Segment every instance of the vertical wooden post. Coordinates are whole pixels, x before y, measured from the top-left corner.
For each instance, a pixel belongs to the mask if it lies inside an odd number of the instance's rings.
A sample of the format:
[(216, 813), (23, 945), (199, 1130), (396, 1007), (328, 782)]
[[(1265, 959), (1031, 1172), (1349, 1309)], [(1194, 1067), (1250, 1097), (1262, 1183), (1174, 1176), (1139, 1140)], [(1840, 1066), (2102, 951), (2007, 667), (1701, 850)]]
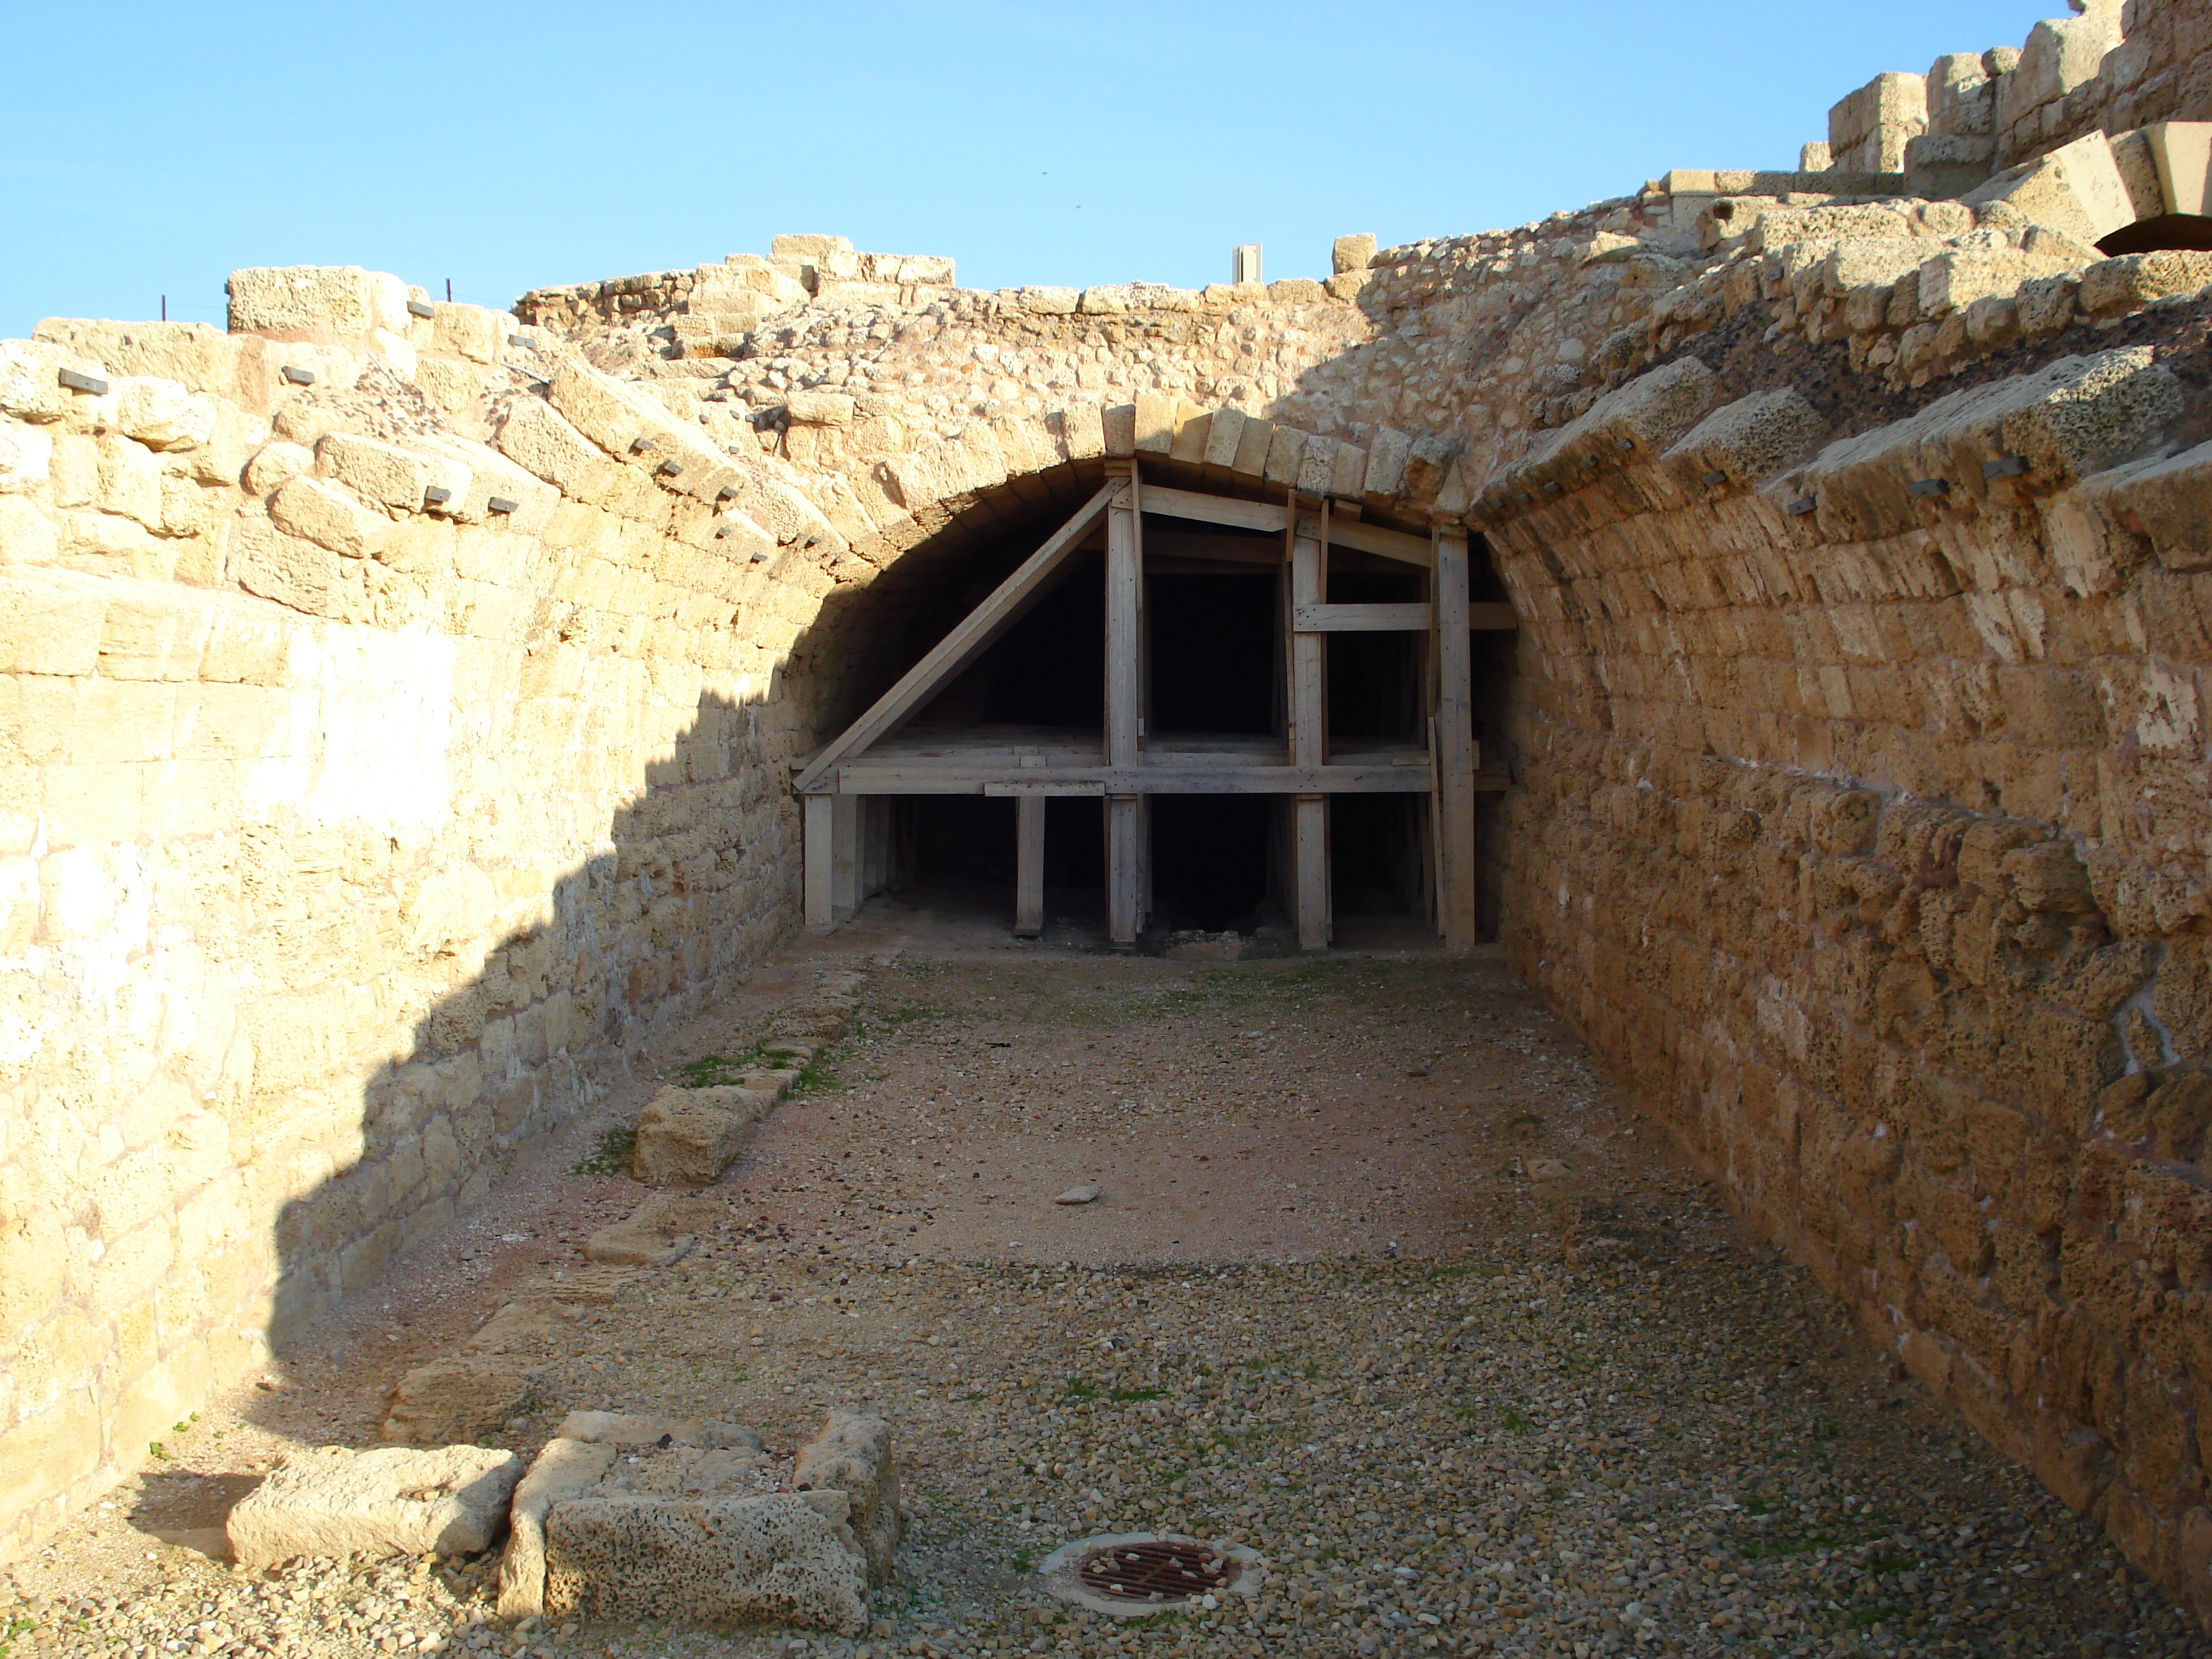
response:
[(827, 929), (836, 925), (832, 890), (834, 796), (824, 793), (802, 796), (804, 817), (803, 883), (805, 925), (810, 928)]
[[(1139, 481), (1134, 462), (1109, 462), (1109, 478), (1123, 467), (1124, 485), (1107, 507), (1105, 746), (1109, 767), (1127, 768), (1141, 765), (1143, 745), (1143, 577)], [(1146, 920), (1149, 815), (1143, 795), (1110, 797), (1106, 805), (1109, 938), (1115, 944), (1134, 944)]]
[(1017, 888), (1014, 934), (1021, 939), (1040, 938), (1043, 925), (1043, 871), (1047, 798), (1040, 793), (1025, 793), (1017, 797)]
[[(1301, 950), (1325, 949), (1332, 935), (1328, 839), (1328, 804), (1325, 795), (1301, 795), (1295, 799), (1292, 846), (1296, 919)], [(1317, 767), (1327, 764), (1325, 639), (1321, 634), (1297, 632), (1294, 624), (1288, 641), (1289, 665), (1290, 763), (1297, 767)], [(1321, 539), (1299, 530), (1297, 495), (1289, 496), (1291, 613), (1294, 619), (1298, 608), (1324, 601), (1326, 546)]]
[(1476, 944), (1475, 805), (1475, 754), (1473, 734), (1471, 641), (1467, 619), (1469, 588), (1468, 550), (1465, 535), (1440, 533), (1435, 535), (1435, 658), (1437, 672), (1435, 769), (1437, 796), (1431, 818), (1436, 842), (1438, 929), (1447, 949), (1463, 951)]
[(1333, 921), (1329, 876), (1327, 796), (1314, 794), (1295, 797), (1293, 836), (1296, 908), (1299, 947), (1305, 951), (1325, 949), (1332, 939)]
[(861, 817), (866, 798), (841, 794), (830, 797), (831, 804), (831, 908), (834, 920), (841, 923), (852, 918), (860, 907), (862, 895), (861, 872)]

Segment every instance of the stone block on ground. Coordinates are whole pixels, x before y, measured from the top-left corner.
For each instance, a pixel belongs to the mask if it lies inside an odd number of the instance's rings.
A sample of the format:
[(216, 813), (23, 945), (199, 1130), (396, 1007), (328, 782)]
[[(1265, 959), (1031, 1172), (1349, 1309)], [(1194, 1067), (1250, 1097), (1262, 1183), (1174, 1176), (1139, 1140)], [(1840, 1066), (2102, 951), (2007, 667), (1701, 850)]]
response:
[(611, 1266), (667, 1267), (682, 1259), (696, 1246), (699, 1234), (727, 1214), (724, 1206), (717, 1201), (670, 1194), (655, 1194), (647, 1197), (627, 1219), (591, 1233), (583, 1248), (587, 1261)]
[(426, 1447), (469, 1441), (496, 1433), (542, 1403), (542, 1377), (563, 1351), (569, 1334), (570, 1312), (554, 1303), (524, 1302), (507, 1304), (457, 1352), (439, 1357), (407, 1372), (392, 1389), (379, 1437), (388, 1443)]
[(640, 1109), (633, 1163), (635, 1178), (648, 1184), (702, 1186), (713, 1182), (736, 1157), (753, 1126), (774, 1107), (779, 1096), (775, 1091), (740, 1086), (690, 1089), (664, 1086)]
[(902, 1533), (902, 1519), (890, 1424), (879, 1417), (840, 1409), (833, 1411), (815, 1439), (798, 1450), (793, 1482), (800, 1488), (844, 1492), (850, 1507), (848, 1523), (866, 1557), (869, 1583), (880, 1586), (893, 1572), (895, 1552)]
[(232, 1550), (240, 1566), (252, 1571), (302, 1556), (342, 1560), (356, 1553), (376, 1556), (476, 1553), (490, 1547), (505, 1529), (508, 1501), (524, 1472), (523, 1460), (513, 1452), (459, 1444), (423, 1449), (386, 1447), (357, 1451), (338, 1447), (317, 1449), (283, 1466), (232, 1510), (227, 1526)]
[[(609, 1413), (574, 1413), (541, 1454), (516, 1492), (513, 1534), (502, 1565), (500, 1613), (509, 1619), (536, 1613), (720, 1626), (767, 1620), (855, 1634), (866, 1626), (868, 1589), (878, 1559), (887, 1575), (899, 1519), (888, 1427), (879, 1419), (839, 1412), (803, 1453), (793, 1481), (816, 1477), (812, 1490), (791, 1491), (750, 1431), (732, 1425)], [(867, 1529), (868, 1546), (854, 1531), (856, 1516)]]

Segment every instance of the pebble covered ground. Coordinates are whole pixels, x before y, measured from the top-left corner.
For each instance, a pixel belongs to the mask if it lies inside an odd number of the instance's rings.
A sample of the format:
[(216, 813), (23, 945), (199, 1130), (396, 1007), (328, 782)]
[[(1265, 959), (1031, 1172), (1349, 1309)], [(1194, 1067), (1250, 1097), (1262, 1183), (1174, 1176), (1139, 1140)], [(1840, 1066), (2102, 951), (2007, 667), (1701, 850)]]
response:
[[(2212, 1649), (2085, 1524), (1932, 1409), (1804, 1274), (1741, 1235), (1700, 1180), (1591, 1073), (1578, 1048), (1498, 963), (1418, 959), (1202, 967), (1030, 951), (877, 956), (859, 1026), (719, 1188), (728, 1217), (687, 1260), (578, 1305), (572, 1339), (545, 1360), (544, 1409), (512, 1425), (506, 1442), (528, 1451), (571, 1407), (653, 1410), (747, 1420), (787, 1452), (833, 1404), (865, 1404), (892, 1419), (913, 1528), (866, 1636), (501, 1624), (489, 1607), (495, 1560), (301, 1563), (250, 1577), (205, 1555), (226, 1505), (303, 1440), (370, 1443), (381, 1391), (456, 1326), (575, 1263), (544, 1236), (641, 1196), (627, 1182), (566, 1169), (474, 1222), (486, 1261), (455, 1287), (402, 1263), (397, 1286), (259, 1389), (183, 1425), (142, 1477), (0, 1583), (0, 1656), (476, 1653), (568, 1659), (659, 1655), (2212, 1655)], [(1158, 1528), (1251, 1545), (1267, 1563), (1257, 1597), (1118, 1622), (1055, 1601), (1036, 1586), (1036, 1563), (1072, 1538)], [(706, 1021), (668, 1069), (744, 1033)], [(1077, 1177), (1103, 1187), (1094, 1206), (1051, 1204)]]

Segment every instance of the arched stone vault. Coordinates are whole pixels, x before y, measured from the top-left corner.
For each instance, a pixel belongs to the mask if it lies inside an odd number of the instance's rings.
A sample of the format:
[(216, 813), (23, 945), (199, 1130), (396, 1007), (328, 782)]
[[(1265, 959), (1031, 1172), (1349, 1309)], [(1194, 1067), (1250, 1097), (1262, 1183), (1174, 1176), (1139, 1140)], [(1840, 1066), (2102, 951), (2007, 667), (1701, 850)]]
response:
[(775, 295), (732, 333), (709, 307), (725, 279), (646, 283), (647, 309), (523, 324), (356, 270), (239, 272), (231, 329), (58, 319), (0, 349), (0, 662), (8, 799), (0, 869), (0, 1530), (18, 1548), (117, 1479), (149, 1437), (450, 1217), (799, 922), (801, 821), (790, 774), (931, 643), (913, 617), (989, 586), (1122, 463), (1254, 501), (1297, 495), (1407, 532), (1480, 537), (1522, 629), (1491, 684), (1484, 757), (1513, 779), (1484, 835), (1507, 950), (1763, 1231), (1816, 1270), (1931, 1390), (2088, 1513), (2177, 1595), (2212, 1607), (2212, 1413), (2208, 700), (2212, 700), (2212, 428), (2202, 374), (2212, 260), (2185, 249), (2101, 258), (2113, 228), (2204, 207), (2196, 37), (2161, 14), (2077, 74), (2066, 33), (2024, 59), (1985, 177), (1960, 196), (1908, 196), (1896, 173), (1688, 174), (1522, 229), (1344, 252), (1328, 284), (969, 294), (920, 269), (878, 291)]

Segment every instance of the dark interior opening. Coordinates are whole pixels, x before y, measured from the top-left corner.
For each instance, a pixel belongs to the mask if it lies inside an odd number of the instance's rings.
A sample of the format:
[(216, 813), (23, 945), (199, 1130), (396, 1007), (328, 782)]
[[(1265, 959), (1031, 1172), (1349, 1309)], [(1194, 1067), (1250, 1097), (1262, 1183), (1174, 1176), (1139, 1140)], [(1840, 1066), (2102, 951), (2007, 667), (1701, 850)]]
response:
[(1222, 733), (1266, 736), (1274, 730), (1278, 616), (1276, 580), (1273, 574), (1151, 574), (1147, 579), (1152, 679), (1149, 728), (1152, 732)]
[[(1100, 732), (1104, 720), (1104, 559), (1102, 552), (1079, 553), (1066, 575), (916, 715), (918, 720), (933, 724), (1005, 724)], [(955, 616), (939, 633), (947, 632), (963, 618)]]
[(1334, 911), (1339, 917), (1416, 915), (1422, 911), (1425, 878), (1421, 836), (1425, 797), (1407, 794), (1339, 793), (1330, 799), (1330, 868)]
[[(1328, 730), (1333, 741), (1358, 740), (1414, 743), (1422, 738), (1425, 718), (1422, 690), (1423, 635), (1412, 632), (1337, 632), (1326, 635)], [(1419, 574), (1331, 573), (1327, 598), (1333, 604), (1400, 604), (1420, 602), (1424, 596)]]
[(1012, 799), (975, 795), (914, 797), (905, 803), (913, 816), (912, 882), (962, 884), (985, 881), (1012, 887), (1016, 877), (1016, 805)]
[(2117, 229), (2094, 244), (2100, 252), (2112, 257), (2166, 250), (2212, 251), (2212, 217), (2185, 214), (2167, 214), (2138, 221)]
[(1266, 897), (1272, 799), (1264, 795), (1154, 796), (1152, 807), (1154, 927), (1164, 931), (1191, 928), (1218, 931), (1233, 927), (1248, 931), (1255, 925), (1254, 914)]

